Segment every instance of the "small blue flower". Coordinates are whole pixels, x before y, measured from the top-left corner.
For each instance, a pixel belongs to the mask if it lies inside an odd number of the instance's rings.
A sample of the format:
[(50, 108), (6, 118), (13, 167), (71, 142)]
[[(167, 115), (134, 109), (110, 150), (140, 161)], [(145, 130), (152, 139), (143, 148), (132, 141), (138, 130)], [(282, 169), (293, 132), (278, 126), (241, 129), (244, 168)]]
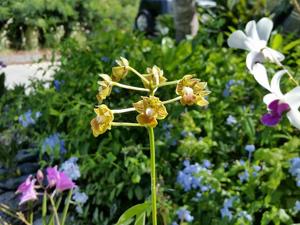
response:
[(174, 221), (173, 223), (172, 221), (172, 225), (178, 225), (178, 223)]
[(229, 125), (233, 125), (237, 123), (237, 121), (235, 117), (231, 115), (229, 115), (226, 120), (226, 124)]
[(246, 145), (245, 148), (246, 151), (250, 153), (254, 152), (256, 148), (255, 149), (255, 145), (251, 144), (250, 145)]
[(60, 81), (58, 80), (54, 80), (53, 83), (54, 83), (54, 87), (56, 91), (60, 91), (61, 87), (64, 83), (64, 80)]
[(243, 173), (239, 174), (239, 178), (242, 183), (248, 181), (249, 177), (249, 174), (247, 170), (246, 169)]
[(33, 115), (31, 110), (26, 111), (23, 115), (19, 116), (18, 120), (21, 125), (25, 128), (29, 126), (30, 125), (31, 125), (35, 124), (36, 120), (41, 116), (41, 113), (39, 112), (37, 112)]
[(193, 218), (195, 217), (191, 216), (190, 211), (186, 210), (188, 209), (183, 208), (181, 210), (180, 208), (177, 212), (178, 219), (181, 221), (191, 222), (195, 219)]
[(70, 159), (66, 161), (61, 165), (60, 170), (64, 172), (68, 177), (75, 181), (76, 180), (79, 178), (80, 178), (80, 171), (79, 167), (77, 163), (78, 158), (76, 157), (71, 157)]
[(208, 160), (203, 160), (202, 164), (203, 166), (204, 167), (208, 169), (209, 168), (212, 166), (211, 162)]
[(72, 198), (76, 205), (76, 209), (77, 213), (82, 214), (83, 212), (82, 206), (87, 202), (88, 198), (88, 197), (84, 192), (80, 192), (79, 189), (80, 188), (75, 188), (75, 190), (74, 190)]
[(109, 60), (109, 57), (105, 56), (102, 56), (101, 58), (101, 62), (102, 61), (106, 63), (109, 62), (110, 58)]
[(297, 200), (295, 203), (294, 209), (296, 212), (297, 214), (300, 210), (300, 201)]
[(227, 217), (228, 217), (229, 220), (231, 220), (233, 216), (232, 217), (232, 213), (229, 209), (229, 208), (224, 207), (220, 210), (221, 212), (221, 214), (222, 218)]
[(298, 157), (296, 157), (290, 160), (291, 166), (289, 170), (290, 174), (296, 178), (296, 183), (297, 187), (300, 187), (300, 158)]
[(42, 152), (47, 152), (47, 150), (54, 151), (57, 147), (62, 155), (66, 153), (65, 144), (64, 140), (60, 139), (60, 134), (56, 133), (52, 135), (51, 135), (45, 139), (42, 145)]
[(245, 165), (245, 161), (242, 159), (240, 160), (239, 161), (240, 165), (243, 166)]
[(241, 211), (238, 215), (239, 217), (243, 217), (244, 218), (248, 221), (251, 222), (252, 220), (252, 216), (248, 213), (245, 211)]

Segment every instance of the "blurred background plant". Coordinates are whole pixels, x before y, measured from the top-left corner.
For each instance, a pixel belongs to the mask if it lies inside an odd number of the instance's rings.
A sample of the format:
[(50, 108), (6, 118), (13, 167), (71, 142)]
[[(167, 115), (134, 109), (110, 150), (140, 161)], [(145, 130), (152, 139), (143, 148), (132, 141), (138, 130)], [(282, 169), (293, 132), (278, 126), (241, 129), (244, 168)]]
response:
[[(219, 6), (215, 9), (200, 9), (200, 28), (196, 37), (176, 44), (173, 38), (174, 30), (172, 26), (170, 15), (161, 16), (160, 21), (170, 31), (161, 35), (149, 38), (138, 32), (131, 32), (137, 11), (138, 1), (103, 1), (102, 5), (96, 1), (64, 1), (63, 5), (69, 10), (57, 6), (61, 13), (51, 11), (51, 5), (62, 4), (59, 0), (47, 4), (48, 14), (34, 14), (30, 20), (19, 19), (20, 23), (16, 29), (8, 20), (12, 17), (17, 17), (26, 12), (24, 4), (34, 7), (29, 12), (33, 13), (39, 4), (32, 1), (1, 1), (0, 12), (2, 24), (17, 30), (12, 33), (24, 32), (32, 20), (37, 31), (43, 33), (46, 40), (50, 40), (46, 34), (53, 35), (50, 31), (64, 25), (63, 21), (74, 24), (80, 23), (84, 29), (82, 33), (83, 40), (68, 34), (56, 47), (60, 54), (60, 67), (55, 74), (52, 81), (41, 81), (33, 80), (31, 93), (26, 96), (24, 87), (19, 86), (5, 92), (0, 99), (0, 140), (1, 168), (8, 165), (17, 167), (15, 158), (19, 149), (34, 149), (38, 152), (39, 164), (43, 166), (59, 165), (71, 156), (79, 158), (77, 162), (81, 171), (81, 177), (76, 184), (90, 197), (80, 213), (73, 212), (74, 224), (94, 224), (109, 225), (115, 223), (120, 214), (130, 206), (143, 201), (146, 196), (150, 196), (149, 179), (148, 143), (138, 129), (132, 128), (113, 129), (97, 139), (92, 136), (89, 123), (93, 115), (93, 103), (97, 103), (95, 96), (98, 86), (96, 81), (99, 73), (110, 73), (110, 67), (116, 64), (114, 60), (122, 56), (130, 60), (133, 67), (141, 70), (147, 66), (156, 65), (163, 69), (166, 77), (171, 80), (178, 79), (185, 74), (196, 74), (198, 78), (208, 82), (208, 86), (212, 92), (209, 99), (210, 104), (204, 111), (195, 106), (188, 111), (182, 112), (182, 108), (175, 105), (168, 107), (169, 122), (159, 125), (156, 131), (157, 141), (157, 169), (159, 189), (160, 224), (178, 223), (183, 219), (188, 224), (292, 224), (300, 220), (298, 199), (300, 195), (297, 183), (296, 161), (289, 161), (299, 155), (299, 132), (292, 127), (285, 118), (279, 126), (271, 129), (260, 124), (259, 118), (265, 111), (265, 106), (260, 102), (264, 92), (245, 69), (244, 54), (228, 49), (226, 42), (227, 36), (232, 27), (244, 27), (247, 21), (269, 15), (264, 1), (217, 1)], [(275, 31), (272, 36), (270, 46), (284, 53), (286, 57), (285, 62), (299, 81), (300, 49), (299, 40), (295, 36), (279, 34)], [(115, 88), (108, 104), (110, 108), (128, 106), (128, 99), (139, 100), (133, 93)], [(34, 116), (38, 111), (41, 115), (25, 128), (18, 118), (30, 110)], [(55, 142), (52, 155), (51, 148), (43, 148), (45, 140), (55, 134), (59, 134), (59, 141)], [(191, 190), (185, 190), (183, 185), (184, 179), (179, 179), (180, 170), (188, 178), (196, 182)], [(159, 94), (168, 98), (175, 94), (162, 89)], [(249, 147), (245, 151), (246, 145), (255, 145), (249, 158)], [(135, 78), (127, 77), (129, 83), (136, 84)], [(12, 10), (22, 9), (22, 13), (12, 14)], [(50, 46), (56, 42), (45, 41), (43, 45)], [(45, 21), (45, 27), (36, 24), (41, 20)], [(12, 41), (14, 45), (20, 45), (19, 41)], [(75, 26), (69, 25), (72, 33)], [(44, 87), (45, 82), (50, 88)]]

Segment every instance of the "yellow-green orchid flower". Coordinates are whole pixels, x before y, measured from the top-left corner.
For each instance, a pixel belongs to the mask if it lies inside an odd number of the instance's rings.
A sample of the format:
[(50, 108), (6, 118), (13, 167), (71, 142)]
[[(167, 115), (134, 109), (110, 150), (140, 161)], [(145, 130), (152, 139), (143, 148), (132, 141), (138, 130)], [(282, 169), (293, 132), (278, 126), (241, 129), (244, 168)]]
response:
[(97, 116), (93, 119), (90, 122), (93, 133), (94, 136), (96, 137), (106, 132), (106, 131), (111, 129), (111, 125), (113, 120), (114, 120), (114, 116), (112, 112), (106, 105), (103, 104), (98, 107), (94, 109), (95, 112)]
[(144, 87), (149, 89), (151, 87), (153, 88), (158, 86), (158, 85), (163, 83), (167, 81), (167, 80), (164, 76), (163, 70), (156, 66), (151, 67), (153, 68), (147, 68), (147, 74), (142, 75), (150, 82), (148, 83), (146, 83), (143, 79), (143, 83)]
[(97, 99), (100, 104), (106, 97), (110, 95), (112, 88), (112, 80), (110, 76), (106, 74), (102, 74), (98, 75), (104, 80), (98, 82), (99, 86), (98, 93), (96, 96)]
[(186, 75), (177, 83), (176, 93), (181, 96), (180, 102), (184, 105), (191, 105), (196, 104), (200, 106), (204, 106), (208, 105), (208, 102), (204, 97), (211, 93), (206, 89), (207, 83), (205, 82), (200, 82), (200, 79), (194, 78), (194, 76), (192, 75)]
[(134, 107), (139, 114), (136, 118), (139, 124), (144, 125), (142, 126), (156, 127), (158, 123), (157, 120), (158, 119), (160, 120), (165, 118), (168, 114), (165, 107), (161, 101), (157, 97), (151, 96), (149, 97), (142, 97), (142, 100), (138, 102), (133, 104)]
[(120, 60), (116, 60), (116, 64), (117, 62), (118, 66), (112, 68), (112, 80), (116, 82), (120, 81), (122, 79), (126, 76), (128, 72), (128, 68), (129, 64), (128, 60), (122, 57), (120, 57)]

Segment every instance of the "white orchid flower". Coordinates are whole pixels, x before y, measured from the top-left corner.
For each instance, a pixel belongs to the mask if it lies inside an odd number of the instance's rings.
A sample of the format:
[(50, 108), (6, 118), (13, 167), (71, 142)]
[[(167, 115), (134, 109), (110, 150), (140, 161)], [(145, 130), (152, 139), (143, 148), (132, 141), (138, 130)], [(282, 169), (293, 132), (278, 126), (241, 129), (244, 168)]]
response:
[[(286, 70), (281, 70), (276, 73), (272, 79), (271, 84), (265, 85), (264, 83), (264, 87), (272, 93), (265, 95), (263, 99), (264, 103), (268, 106), (269, 112), (261, 117), (261, 122), (268, 126), (273, 126), (279, 123), (282, 117), (282, 114), (286, 112), (287, 117), (292, 125), (300, 130), (300, 114), (299, 110), (300, 104), (300, 85), (285, 94), (283, 94), (280, 88), (280, 81), (282, 77), (286, 72)], [(266, 70), (261, 69), (260, 72), (263, 77), (267, 77)]]
[(248, 69), (252, 72), (254, 65), (258, 62), (262, 62), (266, 59), (270, 61), (279, 65), (282, 60), (284, 60), (284, 55), (277, 51), (267, 47), (267, 43), (273, 28), (273, 22), (268, 18), (261, 18), (257, 23), (253, 20), (247, 23), (245, 30), (245, 32), (238, 30), (232, 33), (227, 41), (229, 47), (242, 49), (250, 51), (247, 56), (246, 63)]

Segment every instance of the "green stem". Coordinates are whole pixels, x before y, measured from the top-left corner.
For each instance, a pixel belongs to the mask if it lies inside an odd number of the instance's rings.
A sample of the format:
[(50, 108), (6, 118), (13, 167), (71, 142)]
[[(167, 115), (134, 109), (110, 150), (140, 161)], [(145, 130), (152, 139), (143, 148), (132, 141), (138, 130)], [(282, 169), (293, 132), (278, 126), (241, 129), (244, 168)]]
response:
[(29, 203), (30, 210), (29, 219), (29, 223), (32, 225), (33, 223), (33, 203), (31, 200)]
[(156, 174), (155, 155), (155, 141), (154, 132), (153, 128), (149, 127), (148, 129), (150, 145), (150, 154), (151, 172), (151, 186), (152, 212), (152, 225), (157, 225), (157, 215), (156, 196)]
[(177, 83), (181, 80), (174, 80), (176, 81), (171, 81), (162, 83), (158, 85), (158, 87), (162, 87), (165, 86), (179, 84)]
[(141, 78), (147, 85), (149, 85), (149, 81), (141, 74), (133, 68), (129, 66), (126, 68), (131, 71)]
[(57, 223), (57, 225), (61, 225), (59, 220), (59, 216), (58, 215), (56, 206), (52, 197), (53, 196), (49, 196), (50, 201), (52, 206), (54, 215)]
[(114, 126), (129, 126), (133, 127), (134, 126), (138, 127), (142, 127), (144, 126), (138, 123), (134, 123), (120, 122), (112, 122), (111, 125)]
[(119, 109), (110, 110), (115, 114), (118, 114), (130, 112), (135, 111), (135, 108), (131, 107), (133, 108)]
[[(62, 196), (61, 195), (56, 203), (56, 209), (58, 209), (60, 205), (62, 200)], [(52, 215), (49, 222), (48, 221), (48, 225), (52, 225), (53, 224), (54, 216), (55, 215)]]
[(66, 221), (67, 214), (69, 207), (72, 195), (72, 189), (70, 189), (70, 190), (67, 197), (65, 206), (63, 212), (61, 223), (61, 225), (64, 225), (65, 223), (65, 219)]
[(112, 82), (112, 85), (117, 86), (121, 88), (127, 89), (129, 90), (140, 91), (145, 92), (149, 92), (149, 89), (137, 87), (128, 85), (122, 84), (116, 82)]
[(288, 75), (290, 80), (297, 86), (299, 86), (299, 84), (295, 79), (293, 76), (285, 66), (280, 62), (278, 62), (279, 66), (280, 66), (285, 70)]
[(180, 96), (166, 101), (161, 102), (164, 104), (168, 104), (179, 100), (183, 97)]
[(47, 194), (45, 189), (43, 197), (42, 210), (42, 223), (43, 225), (47, 225), (47, 220), (46, 222), (47, 217), (46, 219), (47, 213)]

